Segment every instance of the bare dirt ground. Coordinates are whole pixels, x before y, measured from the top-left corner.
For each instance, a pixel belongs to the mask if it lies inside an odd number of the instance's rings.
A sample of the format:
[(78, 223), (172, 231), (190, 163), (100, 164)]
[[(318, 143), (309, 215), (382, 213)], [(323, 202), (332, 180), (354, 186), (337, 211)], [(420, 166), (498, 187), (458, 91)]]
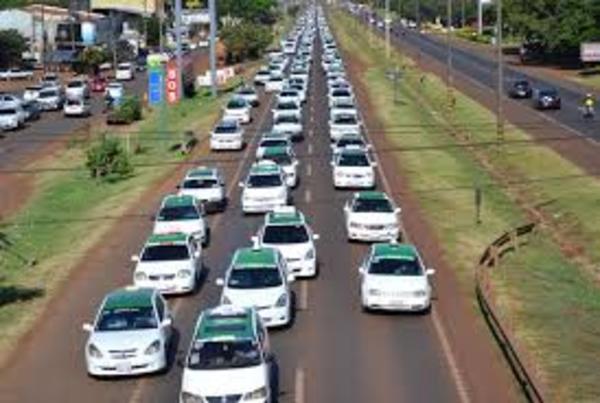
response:
[[(450, 347), (458, 362), (458, 368), (461, 377), (465, 380), (467, 391), (473, 402), (515, 401), (516, 391), (512, 378), (504, 366), (494, 345), (488, 330), (476, 316), (472, 306), (473, 302), (463, 291), (453, 269), (446, 260), (441, 245), (419, 205), (417, 198), (407, 193), (400, 202), (404, 211), (403, 226), (413, 241), (437, 270), (435, 288), (437, 302), (435, 306), (449, 340)], [(359, 60), (347, 53), (348, 67), (370, 131), (378, 133), (384, 132), (382, 125), (378, 120), (369, 100), (367, 92), (360, 78), (364, 69)], [(379, 159), (386, 172), (396, 173), (388, 177), (392, 188), (410, 191), (408, 179), (392, 154), (382, 154)], [(375, 136), (372, 140), (377, 148), (385, 149), (390, 147), (383, 136)]]

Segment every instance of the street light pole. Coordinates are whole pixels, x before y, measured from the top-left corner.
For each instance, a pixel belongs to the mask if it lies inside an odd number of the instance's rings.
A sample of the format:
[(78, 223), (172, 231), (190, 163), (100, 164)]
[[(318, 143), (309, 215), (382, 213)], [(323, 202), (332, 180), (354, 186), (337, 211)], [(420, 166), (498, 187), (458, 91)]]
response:
[(385, 34), (386, 50), (385, 48), (386, 54), (386, 58), (389, 59), (390, 57), (390, 0), (385, 0)]
[(478, 35), (481, 36), (483, 32), (483, 0), (477, 0), (478, 4)]
[(497, 96), (497, 124), (496, 133), (498, 142), (504, 142), (504, 110), (503, 106), (504, 78), (503, 51), (502, 47), (503, 43), (503, 32), (502, 28), (503, 24), (502, 11), (502, 0), (497, 0), (497, 10), (496, 45), (498, 69)]
[(210, 27), (210, 67), (211, 89), (211, 95), (216, 98), (217, 94), (217, 75), (216, 68), (217, 70), (216, 61), (216, 33), (217, 29), (216, 6), (216, 0), (209, 0)]
[(182, 79), (182, 46), (181, 24), (182, 4), (182, 0), (175, 0), (175, 16), (176, 50), (177, 79), (178, 87), (178, 99), (181, 99), (183, 94), (182, 87), (183, 80)]
[(447, 30), (447, 80), (448, 100), (449, 106), (453, 106), (454, 101), (453, 98), (453, 54), (451, 33), (452, 21), (452, 0), (447, 0), (447, 24), (446, 22)]

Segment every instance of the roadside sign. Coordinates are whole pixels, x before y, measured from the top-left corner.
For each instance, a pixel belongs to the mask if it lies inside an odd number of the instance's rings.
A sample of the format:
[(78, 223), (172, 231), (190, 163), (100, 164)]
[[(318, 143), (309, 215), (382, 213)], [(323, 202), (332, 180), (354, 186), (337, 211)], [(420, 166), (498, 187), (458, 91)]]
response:
[(155, 67), (148, 70), (148, 99), (149, 105), (154, 106), (159, 105), (163, 100), (164, 79), (164, 75), (162, 67), (157, 68)]
[(173, 60), (167, 63), (166, 91), (166, 96), (168, 104), (173, 104), (177, 103), (179, 99), (178, 78), (178, 72), (176, 64)]
[(593, 43), (581, 43), (580, 48), (580, 58), (582, 62), (596, 62), (600, 61), (600, 42), (595, 42)]

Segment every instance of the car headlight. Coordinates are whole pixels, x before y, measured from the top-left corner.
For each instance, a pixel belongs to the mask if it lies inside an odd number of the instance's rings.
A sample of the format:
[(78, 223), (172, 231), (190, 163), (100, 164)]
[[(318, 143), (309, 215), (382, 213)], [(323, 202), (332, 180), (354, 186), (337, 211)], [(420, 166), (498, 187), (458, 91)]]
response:
[(135, 273), (134, 278), (137, 281), (144, 281), (148, 279), (148, 278), (147, 274), (141, 271), (139, 271)]
[(221, 304), (228, 305), (228, 304), (232, 304), (232, 302), (227, 296), (223, 295), (221, 299)]
[(181, 395), (181, 399), (182, 403), (203, 403), (204, 401), (202, 397), (188, 392), (182, 392)]
[(350, 228), (359, 229), (363, 226), (362, 225), (358, 223), (352, 222), (350, 222), (349, 225)]
[(306, 253), (305, 258), (307, 260), (311, 260), (315, 258), (315, 252), (314, 248), (312, 248)]
[(91, 357), (98, 358), (102, 358), (102, 356), (103, 356), (101, 352), (95, 345), (90, 343), (88, 346), (88, 353)]
[(417, 290), (419, 291), (414, 291), (413, 294), (414, 297), (425, 297), (427, 296), (427, 292), (424, 290)]
[(275, 304), (276, 307), (285, 307), (287, 304), (287, 299), (288, 301), (287, 294), (284, 293), (278, 298)]
[(397, 225), (395, 224), (388, 224), (387, 227), (387, 229), (392, 230), (396, 229), (397, 227)]
[(160, 340), (156, 340), (150, 344), (147, 348), (144, 353), (147, 355), (152, 355), (157, 353), (160, 351), (161, 345)]
[(378, 296), (382, 295), (381, 291), (377, 289), (369, 289), (368, 292), (369, 295), (372, 296)]
[(187, 269), (183, 269), (178, 271), (177, 276), (180, 278), (186, 278), (191, 276), (192, 274), (191, 270)]
[(251, 392), (245, 394), (243, 398), (243, 400), (247, 400), (264, 399), (267, 397), (268, 393), (267, 386), (263, 386)]

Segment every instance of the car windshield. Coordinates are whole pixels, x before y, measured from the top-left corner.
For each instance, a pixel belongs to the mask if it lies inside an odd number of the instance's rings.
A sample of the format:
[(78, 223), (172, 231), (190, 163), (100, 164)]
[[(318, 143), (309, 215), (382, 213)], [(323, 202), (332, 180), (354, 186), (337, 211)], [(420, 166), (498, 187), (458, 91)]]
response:
[(298, 121), (298, 119), (296, 115), (290, 114), (287, 114), (283, 115), (279, 115), (276, 120), (275, 124), (284, 123), (297, 123)]
[(83, 86), (83, 83), (81, 82), (71, 82), (67, 84), (68, 89), (69, 88), (79, 88)]
[(390, 213), (394, 211), (391, 204), (388, 200), (384, 199), (357, 199), (353, 205), (353, 212), (373, 212)]
[(550, 90), (546, 90), (540, 91), (540, 97), (555, 97), (557, 96), (557, 92), (556, 90), (548, 89)]
[(374, 260), (369, 267), (369, 273), (372, 274), (386, 275), (403, 276), (423, 276), (423, 271), (418, 261), (414, 259), (413, 260), (392, 258), (380, 258)]
[(160, 210), (157, 219), (159, 221), (163, 221), (167, 222), (169, 221), (188, 220), (199, 219), (200, 215), (196, 207), (189, 205), (191, 206), (166, 207)]
[(184, 181), (183, 186), (184, 189), (197, 189), (210, 188), (217, 187), (219, 182), (215, 179), (188, 179)]
[(97, 331), (105, 332), (114, 331), (127, 331), (149, 329), (154, 329), (158, 327), (157, 320), (152, 307), (126, 307), (121, 308), (107, 308), (103, 309), (99, 316), (96, 327)]
[(235, 98), (231, 100), (230, 100), (227, 105), (227, 108), (237, 109), (246, 107), (247, 104), (245, 100), (241, 98)]
[(248, 179), (247, 183), (248, 187), (253, 188), (276, 187), (281, 186), (282, 184), (281, 178), (279, 174), (270, 174), (268, 175), (251, 175)]
[(244, 289), (265, 288), (281, 286), (283, 282), (279, 270), (274, 266), (270, 267), (235, 268), (234, 267), (229, 277), (227, 287), (235, 289)]
[(265, 227), (262, 242), (269, 244), (280, 244), (301, 243), (305, 243), (309, 241), (308, 233), (304, 225), (270, 225)]
[(283, 153), (279, 154), (271, 155), (264, 156), (264, 159), (272, 161), (280, 165), (284, 166), (288, 166), (292, 164), (292, 159), (290, 155)]
[(83, 102), (76, 100), (71, 99), (66, 101), (67, 105), (72, 106), (76, 106), (83, 105)]
[(355, 124), (357, 123), (356, 116), (351, 114), (336, 114), (334, 118), (334, 123), (339, 124)]
[(153, 245), (145, 248), (142, 256), (141, 260), (145, 262), (162, 261), (189, 260), (189, 253), (188, 249), (186, 245)]
[(518, 81), (513, 85), (517, 88), (527, 88), (529, 87), (529, 83), (526, 81)]
[(332, 92), (332, 97), (349, 97), (351, 96), (350, 92), (344, 89), (337, 89)]
[(39, 95), (40, 98), (49, 98), (57, 96), (57, 93), (54, 91), (41, 91)]
[(265, 140), (261, 141), (260, 147), (276, 147), (287, 146), (288, 144), (287, 140), (283, 139), (271, 139), (269, 140)]
[(283, 103), (278, 103), (277, 108), (277, 109), (284, 110), (297, 110), (298, 108), (297, 104), (293, 102), (281, 102)]
[(12, 109), (1, 109), (0, 111), (0, 115), (6, 116), (7, 115), (15, 115), (17, 113), (16, 110)]
[(338, 166), (354, 166), (365, 167), (370, 165), (367, 157), (363, 154), (342, 154), (338, 161)]
[(209, 370), (233, 368), (240, 368), (260, 365), (262, 362), (261, 354), (257, 344), (251, 340), (240, 340), (238, 341), (209, 341), (205, 342), (201, 341), (197, 341), (193, 343), (187, 362), (188, 368), (194, 370)]
[(345, 147), (349, 145), (364, 146), (364, 141), (360, 138), (342, 138), (337, 142), (336, 147), (341, 148)]

